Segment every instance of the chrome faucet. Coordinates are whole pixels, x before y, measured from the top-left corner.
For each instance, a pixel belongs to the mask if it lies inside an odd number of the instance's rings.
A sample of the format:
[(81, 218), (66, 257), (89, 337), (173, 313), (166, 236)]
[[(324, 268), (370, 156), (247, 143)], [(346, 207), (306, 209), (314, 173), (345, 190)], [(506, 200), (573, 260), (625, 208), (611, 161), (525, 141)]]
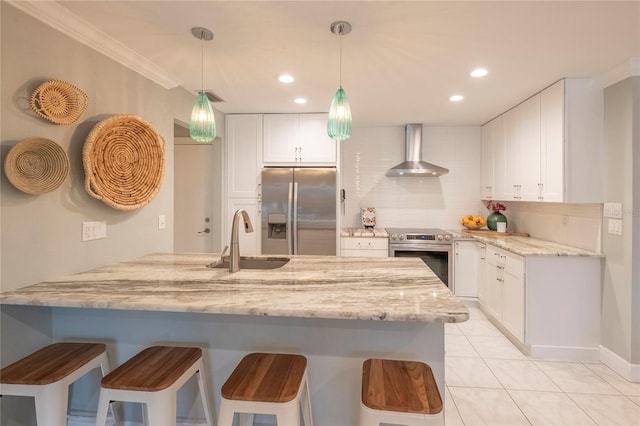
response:
[(232, 227), (230, 247), (229, 272), (236, 272), (240, 270), (239, 264), (240, 256), (239, 244), (238, 229), (240, 217), (242, 216), (244, 223), (245, 233), (249, 233), (254, 231), (250, 218), (246, 210), (242, 209), (238, 209), (234, 214), (232, 223)]

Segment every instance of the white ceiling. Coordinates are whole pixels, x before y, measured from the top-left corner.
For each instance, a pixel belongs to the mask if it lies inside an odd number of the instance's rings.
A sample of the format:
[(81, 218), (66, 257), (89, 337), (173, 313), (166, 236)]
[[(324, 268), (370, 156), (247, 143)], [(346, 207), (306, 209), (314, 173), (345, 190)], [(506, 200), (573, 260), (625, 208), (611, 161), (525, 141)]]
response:
[[(300, 1), (286, 2), (264, 1), (74, 1), (57, 2), (64, 8), (152, 62), (186, 88), (196, 92), (200, 87), (200, 42), (190, 34), (191, 27), (202, 26), (214, 31), (214, 41), (204, 43), (205, 63), (204, 87), (225, 100), (215, 106), (226, 113), (326, 112), (339, 83), (339, 37), (330, 33), (329, 24), (337, 20), (348, 20), (353, 27), (352, 33), (343, 37), (343, 85), (350, 102), (355, 126), (394, 126), (416, 121), (430, 125), (479, 125), (563, 77), (600, 77), (633, 58), (640, 58), (640, 1), (615, 2), (571, 1), (490, 2), (486, 1)], [(469, 78), (469, 72), (478, 65), (487, 68), (490, 75), (479, 79)], [(288, 86), (278, 83), (277, 76), (283, 72), (291, 73), (297, 80)], [(456, 92), (465, 96), (464, 102), (452, 103), (447, 99)], [(292, 103), (299, 95), (310, 101), (302, 106)]]

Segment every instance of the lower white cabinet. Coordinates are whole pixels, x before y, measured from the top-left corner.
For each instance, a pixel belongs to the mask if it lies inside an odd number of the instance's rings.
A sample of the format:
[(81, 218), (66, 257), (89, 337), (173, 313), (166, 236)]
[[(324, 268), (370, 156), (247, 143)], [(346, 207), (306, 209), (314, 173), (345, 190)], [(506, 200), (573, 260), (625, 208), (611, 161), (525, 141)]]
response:
[(525, 338), (524, 313), (525, 300), (524, 295), (525, 284), (524, 279), (524, 257), (488, 245), (486, 251), (487, 262), (485, 271), (486, 297), (483, 303), (488, 313), (501, 323), (514, 337), (523, 342)]
[(521, 256), (486, 243), (484, 282), (478, 282), (478, 301), (483, 311), (509, 337), (516, 342), (534, 358), (591, 361), (599, 361), (600, 330), (601, 270), (602, 258), (595, 256), (569, 256), (535, 255)]
[(372, 237), (365, 237), (361, 238), (355, 237), (341, 237), (341, 255), (351, 257), (388, 257), (389, 247), (388, 238)]
[(483, 250), (484, 244), (473, 240), (460, 240), (454, 242), (454, 283), (453, 287), (455, 295), (461, 297), (478, 297), (478, 293), (479, 279), (483, 272)]
[(232, 221), (235, 211), (242, 209), (246, 210), (250, 218), (254, 231), (250, 233), (245, 233), (244, 228), (243, 219), (241, 218), (238, 230), (240, 253), (241, 256), (250, 255), (257, 255), (261, 254), (261, 206), (260, 199), (256, 198), (229, 198), (228, 202), (226, 238), (223, 245), (230, 246), (232, 225)]

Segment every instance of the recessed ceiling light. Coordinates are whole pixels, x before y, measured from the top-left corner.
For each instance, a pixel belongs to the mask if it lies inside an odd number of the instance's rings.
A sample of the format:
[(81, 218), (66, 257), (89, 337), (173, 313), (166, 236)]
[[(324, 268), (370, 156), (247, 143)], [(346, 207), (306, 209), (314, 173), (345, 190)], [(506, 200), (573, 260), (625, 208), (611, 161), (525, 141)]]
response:
[(288, 74), (283, 74), (278, 77), (278, 80), (283, 83), (291, 83), (295, 80), (294, 77)]
[(298, 98), (294, 99), (294, 102), (298, 104), (306, 104), (307, 102), (308, 101), (304, 98)]
[(471, 78), (472, 77), (476, 77), (475, 78), (486, 76), (488, 74), (488, 70), (487, 70), (483, 68), (478, 68), (474, 70), (470, 73)]
[(461, 95), (454, 95), (450, 97), (449, 100), (453, 102), (458, 102), (463, 100), (465, 98)]

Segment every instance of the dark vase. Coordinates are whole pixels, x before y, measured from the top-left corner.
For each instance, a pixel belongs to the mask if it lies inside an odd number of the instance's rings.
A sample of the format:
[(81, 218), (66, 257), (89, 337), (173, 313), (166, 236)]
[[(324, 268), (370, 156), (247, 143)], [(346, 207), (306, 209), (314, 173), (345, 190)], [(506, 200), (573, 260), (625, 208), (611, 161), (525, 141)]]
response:
[(502, 213), (498, 212), (493, 212), (488, 215), (486, 220), (488, 229), (496, 231), (497, 229), (497, 224), (498, 222), (502, 222), (507, 223), (507, 218)]

